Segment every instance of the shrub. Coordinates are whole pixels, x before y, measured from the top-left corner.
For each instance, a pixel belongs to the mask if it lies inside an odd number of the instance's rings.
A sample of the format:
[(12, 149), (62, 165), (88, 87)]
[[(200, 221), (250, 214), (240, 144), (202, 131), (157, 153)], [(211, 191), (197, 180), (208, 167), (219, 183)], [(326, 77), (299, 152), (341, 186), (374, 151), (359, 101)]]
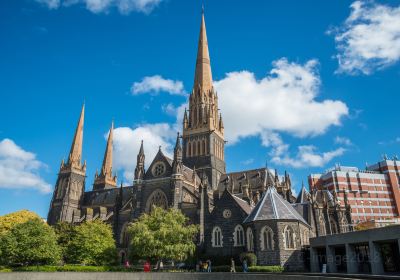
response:
[(253, 267), (249, 267), (249, 272), (267, 272), (282, 273), (284, 270), (284, 268), (280, 266), (251, 266)]
[(42, 221), (41, 219), (34, 219), (15, 226), (5, 233), (0, 236), (0, 263), (10, 266), (24, 265), (41, 264), (58, 264), (61, 258), (61, 251), (56, 241), (56, 235), (53, 229)]
[(255, 254), (253, 253), (245, 252), (240, 254), (240, 260), (242, 263), (245, 258), (249, 267), (251, 266), (255, 266), (257, 263), (257, 258)]
[[(65, 241), (65, 258), (68, 262), (76, 264), (93, 265), (106, 265), (115, 263), (117, 257), (115, 243), (112, 231), (111, 226), (100, 221), (94, 221), (90, 222), (85, 222), (77, 226), (72, 229), (72, 235), (69, 240)], [(71, 230), (68, 227), (67, 231)]]

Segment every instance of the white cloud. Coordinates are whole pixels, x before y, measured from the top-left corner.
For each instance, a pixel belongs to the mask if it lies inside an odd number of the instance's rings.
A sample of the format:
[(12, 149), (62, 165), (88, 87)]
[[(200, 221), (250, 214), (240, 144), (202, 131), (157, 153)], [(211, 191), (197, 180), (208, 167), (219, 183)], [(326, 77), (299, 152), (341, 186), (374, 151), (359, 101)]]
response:
[(299, 146), (297, 153), (295, 157), (291, 157), (287, 150), (283, 153), (279, 155), (275, 155), (272, 159), (272, 162), (282, 165), (290, 166), (295, 168), (318, 167), (322, 167), (329, 162), (334, 158), (343, 155), (345, 149), (341, 147), (337, 149), (328, 152), (318, 153), (316, 147), (312, 145), (305, 145), (303, 146)]
[(142, 81), (134, 83), (131, 88), (131, 93), (134, 95), (140, 94), (147, 93), (157, 94), (161, 92), (166, 92), (173, 95), (185, 95), (183, 84), (181, 81), (175, 81), (170, 79), (166, 79), (159, 75), (155, 75), (153, 76), (148, 76), (143, 78)]
[(338, 53), (336, 56), (339, 63), (338, 73), (359, 74), (359, 73), (370, 74), (377, 70), (384, 68), (397, 62), (400, 60), (400, 6), (393, 7), (386, 5), (378, 4), (373, 1), (356, 1), (351, 4), (351, 14), (345, 21), (341, 27), (334, 31)]
[(229, 144), (234, 144), (241, 138), (249, 136), (262, 135), (266, 132), (285, 132), (298, 137), (313, 136), (323, 134), (331, 125), (341, 125), (341, 118), (348, 115), (349, 111), (347, 105), (340, 101), (328, 100), (316, 101), (321, 81), (316, 69), (318, 61), (312, 60), (303, 65), (288, 62), (285, 57), (273, 63), (274, 67), (267, 76), (260, 80), (256, 79), (253, 73), (246, 71), (228, 73), (225, 78), (214, 83), (219, 95), (219, 102), (224, 120), (226, 138)]
[(126, 15), (132, 12), (140, 12), (146, 14), (150, 13), (164, 0), (37, 0), (35, 1), (45, 5), (50, 9), (57, 9), (62, 6), (65, 7), (69, 7), (74, 5), (81, 4), (85, 5), (88, 10), (95, 14), (102, 13), (107, 13), (110, 9), (115, 8), (122, 14)]
[(353, 144), (351, 140), (345, 137), (336, 136), (334, 140), (335, 143), (337, 144), (349, 146), (352, 146)]
[(134, 170), (136, 166), (136, 158), (139, 151), (141, 140), (143, 140), (145, 153), (146, 166), (148, 166), (154, 158), (157, 153), (160, 145), (165, 155), (171, 156), (175, 139), (176, 139), (176, 132), (172, 126), (166, 123), (160, 123), (158, 124), (146, 124), (135, 128), (125, 127), (119, 127), (114, 129), (114, 168), (116, 171), (120, 170), (124, 171), (123, 176), (126, 181), (131, 182), (134, 176)]
[(283, 142), (282, 138), (278, 133), (269, 131), (265, 131), (261, 136), (262, 144), (267, 147), (271, 148), (269, 155), (271, 158), (271, 162), (278, 165), (282, 165), (289, 166), (295, 168), (318, 167), (322, 167), (332, 160), (334, 158), (342, 155), (346, 150), (341, 147), (331, 151), (325, 152), (318, 152), (316, 147), (312, 145), (302, 145), (297, 148), (297, 153), (293, 158), (290, 151), (290, 145)]
[(46, 167), (46, 165), (36, 159), (36, 155), (30, 152), (24, 150), (13, 142), (11, 139), (3, 139), (0, 143), (0, 188), (17, 189), (36, 189), (43, 193), (47, 193), (51, 192), (51, 186), (40, 177), (38, 171)]
[(50, 9), (58, 9), (60, 6), (61, 0), (37, 0), (35, 1), (46, 6)]
[(252, 158), (245, 160), (240, 163), (244, 165), (249, 165), (253, 163), (254, 163), (254, 159)]

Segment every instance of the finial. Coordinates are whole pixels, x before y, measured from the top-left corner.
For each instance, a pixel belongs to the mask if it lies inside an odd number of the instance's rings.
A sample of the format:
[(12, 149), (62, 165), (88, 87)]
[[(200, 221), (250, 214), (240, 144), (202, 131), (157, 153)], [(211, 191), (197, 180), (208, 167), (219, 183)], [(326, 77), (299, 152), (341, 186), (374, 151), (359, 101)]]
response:
[(161, 151), (161, 144), (159, 147), (159, 151)]

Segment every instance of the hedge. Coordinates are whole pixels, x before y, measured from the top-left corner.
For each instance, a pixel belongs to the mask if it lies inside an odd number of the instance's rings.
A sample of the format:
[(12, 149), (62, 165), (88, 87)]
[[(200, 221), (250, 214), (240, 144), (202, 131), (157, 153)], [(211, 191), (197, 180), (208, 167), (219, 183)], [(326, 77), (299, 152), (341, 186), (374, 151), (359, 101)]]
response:
[(253, 266), (248, 268), (249, 272), (269, 272), (280, 273), (284, 271), (284, 268), (280, 266)]
[(47, 265), (49, 266), (26, 266), (9, 268), (13, 271), (32, 272), (107, 272), (130, 271), (143, 271), (142, 266), (133, 266), (129, 268), (126, 268), (122, 266), (89, 266), (75, 265), (53, 266)]

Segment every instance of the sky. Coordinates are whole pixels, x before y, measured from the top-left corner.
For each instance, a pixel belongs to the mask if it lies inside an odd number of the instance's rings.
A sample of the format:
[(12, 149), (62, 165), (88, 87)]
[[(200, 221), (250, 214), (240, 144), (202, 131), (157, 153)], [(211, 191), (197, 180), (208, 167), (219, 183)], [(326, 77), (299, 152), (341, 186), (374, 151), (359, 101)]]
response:
[[(114, 169), (120, 183), (131, 184), (140, 142), (143, 138), (148, 167), (160, 144), (165, 154), (171, 154), (177, 131), (181, 130), (182, 114), (192, 89), (200, 23), (202, 0), (8, 0), (0, 2), (0, 188), (0, 215), (26, 208), (46, 217), (61, 160), (67, 158), (82, 104), (85, 103), (83, 157), (87, 162), (86, 190), (91, 190), (95, 171), (101, 167), (108, 130), (114, 119)], [(398, 1), (316, 1), (203, 0), (214, 84), (219, 96), (219, 104), (224, 121), (226, 144), (225, 155), (228, 172), (263, 167), (276, 168), (281, 176), (286, 169), (291, 176), (294, 191), (298, 192), (309, 174), (321, 173), (337, 164), (362, 168), (380, 160), (385, 153), (389, 158), (398, 154), (400, 139), (398, 112), (400, 97), (400, 5)]]

